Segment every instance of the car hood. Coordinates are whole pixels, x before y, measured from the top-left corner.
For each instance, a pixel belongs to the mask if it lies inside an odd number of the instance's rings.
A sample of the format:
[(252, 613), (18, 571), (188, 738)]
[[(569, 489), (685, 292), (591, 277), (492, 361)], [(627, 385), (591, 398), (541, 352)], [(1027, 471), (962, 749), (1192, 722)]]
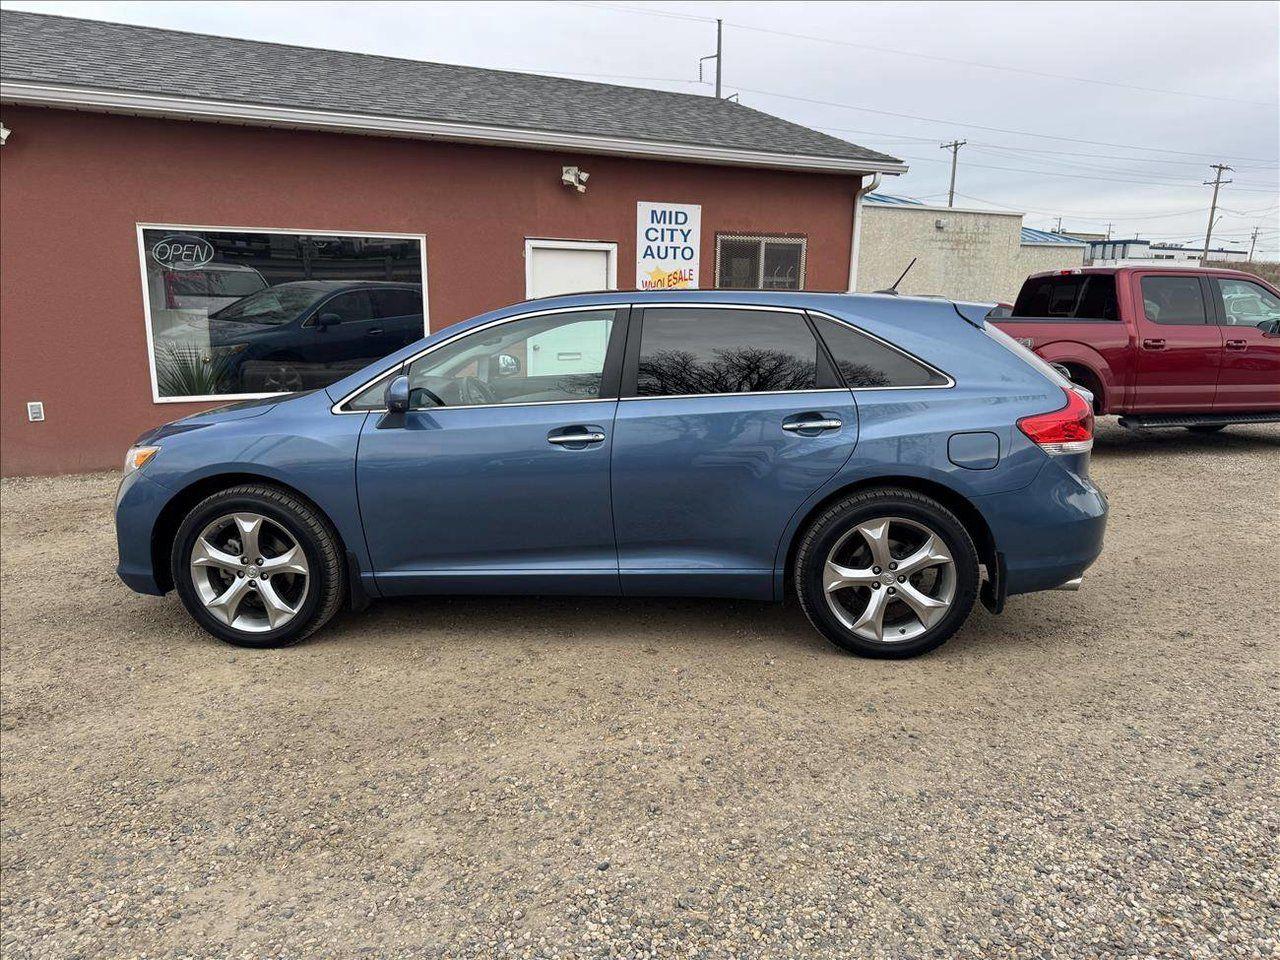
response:
[(211, 319), (206, 320), (187, 322), (171, 327), (157, 339), (202, 342), (206, 339), (213, 345), (250, 340), (280, 328), (281, 324), (263, 324), (246, 322)]
[(222, 423), (244, 420), (264, 415), (283, 403), (289, 403), (313, 394), (315, 390), (300, 392), (238, 402), (195, 414), (163, 425), (145, 433), (138, 438), (137, 444), (152, 443), (169, 436)]

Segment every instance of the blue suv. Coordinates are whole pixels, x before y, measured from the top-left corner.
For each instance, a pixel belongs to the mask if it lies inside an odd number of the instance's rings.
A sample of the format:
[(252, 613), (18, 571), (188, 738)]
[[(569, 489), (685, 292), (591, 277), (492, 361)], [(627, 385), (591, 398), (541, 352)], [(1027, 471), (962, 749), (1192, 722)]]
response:
[(1093, 421), (1090, 404), (1060, 374), (984, 320), (987, 307), (908, 297), (787, 292), (670, 291), (574, 295), (518, 304), (445, 328), (322, 390), (238, 404), (177, 421), (143, 435), (130, 451), (116, 506), (121, 578), (135, 590), (156, 595), (175, 589), (198, 624), (234, 645), (265, 647), (297, 642), (317, 630), (345, 605), (362, 608), (370, 598), (424, 594), (699, 595), (781, 601), (793, 595), (818, 630), (843, 649), (868, 656), (906, 657), (935, 648), (962, 626), (978, 597), (996, 613), (1009, 595), (1074, 585), (1101, 550), (1107, 502), (1088, 477)]

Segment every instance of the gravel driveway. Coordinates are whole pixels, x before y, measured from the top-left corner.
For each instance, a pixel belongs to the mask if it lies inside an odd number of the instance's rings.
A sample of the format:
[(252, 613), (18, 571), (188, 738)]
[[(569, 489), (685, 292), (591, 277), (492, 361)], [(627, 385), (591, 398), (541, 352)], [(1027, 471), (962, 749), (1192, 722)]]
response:
[(925, 659), (887, 663), (849, 658), (826, 644), (794, 608), (726, 601), (433, 600), (382, 602), (294, 649), (254, 653), (222, 646), (196, 631), (175, 599), (134, 596), (115, 579), (111, 475), (6, 482), (3, 486), (3, 944), (5, 960), (33, 957), (1211, 957), (1279, 954), (1280, 430), (1257, 426), (1201, 438), (1180, 431), (1136, 436), (1104, 423), (1093, 470), (1113, 502), (1107, 548), (1080, 591), (1015, 598), (1000, 619), (979, 610), (959, 637)]

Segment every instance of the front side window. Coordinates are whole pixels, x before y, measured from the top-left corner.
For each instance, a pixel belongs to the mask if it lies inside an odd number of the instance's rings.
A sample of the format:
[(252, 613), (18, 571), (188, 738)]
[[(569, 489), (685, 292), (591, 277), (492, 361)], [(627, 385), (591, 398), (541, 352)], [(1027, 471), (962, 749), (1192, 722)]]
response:
[(814, 322), (836, 365), (847, 386), (853, 389), (868, 388), (944, 386), (950, 382), (947, 377), (899, 351), (844, 324), (819, 316), (814, 316)]
[(1280, 299), (1260, 284), (1244, 280), (1219, 278), (1218, 282), (1224, 310), (1224, 321), (1227, 325), (1262, 327), (1270, 328), (1273, 323), (1280, 320)]
[[(139, 236), (146, 277), (145, 308), (152, 343), (154, 398), (159, 401), (252, 395), (321, 387), (422, 337), (425, 333), (421, 238), (307, 234), (194, 229), (175, 226), (140, 228)], [(397, 301), (397, 314), (381, 312), (379, 284)], [(367, 322), (379, 316), (404, 316), (403, 322), (378, 326)], [(332, 315), (319, 324), (317, 312)]]
[[(490, 327), (462, 337), (413, 361), (406, 370), (410, 380), (410, 406), (414, 409), (519, 403), (547, 403), (600, 398), (605, 359), (617, 312), (608, 308), (529, 317)], [(388, 381), (384, 380), (351, 403), (350, 409), (379, 409), (384, 405), (382, 393)]]
[(817, 343), (801, 314), (758, 310), (730, 310), (683, 308), (646, 309), (643, 316), (636, 389), (638, 396), (666, 396), (768, 392), (815, 389), (817, 382)]
[(716, 243), (716, 287), (724, 289), (762, 289), (795, 290), (803, 289), (807, 242), (805, 238), (733, 235), (718, 235)]
[(1165, 276), (1147, 276), (1140, 279), (1146, 319), (1155, 323), (1173, 325), (1196, 325), (1206, 323), (1206, 311), (1200, 281), (1197, 277)]

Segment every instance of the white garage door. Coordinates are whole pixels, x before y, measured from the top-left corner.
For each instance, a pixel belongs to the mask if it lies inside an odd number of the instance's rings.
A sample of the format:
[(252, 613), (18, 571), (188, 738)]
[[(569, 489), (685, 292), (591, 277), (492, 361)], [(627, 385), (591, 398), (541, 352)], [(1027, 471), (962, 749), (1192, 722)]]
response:
[(545, 297), (568, 293), (616, 289), (616, 267), (617, 245), (610, 243), (551, 240), (526, 240), (526, 295), (530, 298)]

